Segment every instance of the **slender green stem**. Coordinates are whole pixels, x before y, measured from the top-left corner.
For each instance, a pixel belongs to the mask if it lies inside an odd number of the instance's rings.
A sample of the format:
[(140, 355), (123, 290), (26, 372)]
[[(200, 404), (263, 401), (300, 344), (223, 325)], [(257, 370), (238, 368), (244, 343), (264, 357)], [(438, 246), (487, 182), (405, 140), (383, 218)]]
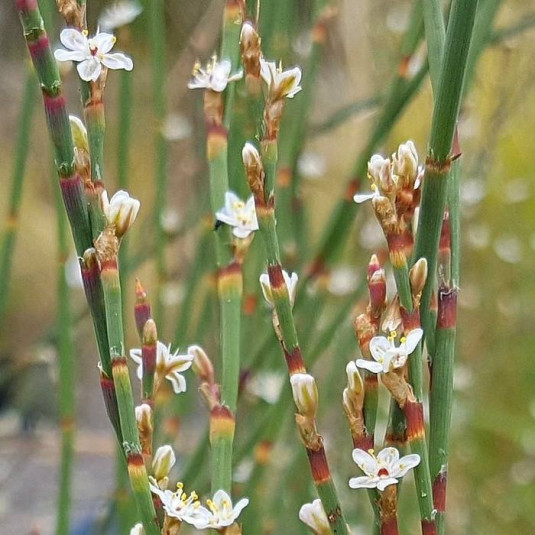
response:
[(156, 268), (158, 280), (158, 289), (154, 316), (161, 333), (165, 331), (163, 298), (164, 286), (167, 276), (165, 257), (166, 235), (162, 225), (161, 217), (166, 208), (167, 186), (167, 175), (168, 153), (167, 142), (163, 135), (162, 127), (166, 113), (165, 81), (166, 65), (166, 49), (165, 0), (154, 0), (147, 3), (147, 11), (150, 17), (150, 35), (152, 58), (152, 68), (153, 109), (156, 122), (155, 142), (155, 199), (154, 220), (156, 251)]
[(442, 9), (443, 3), (439, 0), (423, 0), (423, 7), (424, 21), (427, 45), (430, 76), (432, 86), (436, 94), (440, 75), (441, 72), (446, 33), (444, 19)]
[(453, 0), (447, 32), (443, 65), (438, 90), (436, 96), (423, 191), (419, 222), (414, 258), (418, 259), (423, 257), (427, 258), (429, 277), (423, 292), (421, 302), (422, 325), (425, 333), (434, 330), (429, 309), (434, 282), (433, 274), (436, 272), (438, 245), (447, 188), (447, 178), (450, 170), (452, 142), (459, 109), (466, 63), (474, 21), (477, 2), (473, 0)]
[(19, 213), (22, 197), (22, 192), (25, 176), (25, 171), (29, 145), (29, 141), (35, 101), (35, 76), (33, 72), (26, 75), (18, 124), (19, 126), (10, 191), (8, 211), (3, 232), (0, 254), (0, 325), (3, 325), (8, 302), (10, 283), (10, 276), (13, 258), (13, 254), (19, 223)]
[(74, 394), (75, 390), (74, 365), (74, 350), (72, 336), (69, 290), (65, 274), (65, 262), (69, 253), (67, 234), (67, 223), (62, 204), (59, 188), (55, 188), (56, 198), (58, 237), (58, 314), (57, 319), (59, 330), (58, 346), (59, 368), (59, 403), (61, 434), (61, 465), (60, 469), (56, 535), (67, 535), (69, 531), (71, 503), (71, 490), (72, 468), (74, 453), (74, 415), (75, 403)]
[(160, 533), (149, 486), (148, 477), (145, 467), (140, 445), (136, 420), (134, 412), (134, 400), (126, 360), (123, 327), (121, 289), (116, 255), (112, 256), (101, 254), (100, 258), (102, 266), (102, 278), (106, 311), (106, 315), (109, 337), (113, 376), (116, 389), (120, 423), (123, 439), (123, 448), (127, 461), (129, 477), (135, 501), (147, 535), (156, 535)]

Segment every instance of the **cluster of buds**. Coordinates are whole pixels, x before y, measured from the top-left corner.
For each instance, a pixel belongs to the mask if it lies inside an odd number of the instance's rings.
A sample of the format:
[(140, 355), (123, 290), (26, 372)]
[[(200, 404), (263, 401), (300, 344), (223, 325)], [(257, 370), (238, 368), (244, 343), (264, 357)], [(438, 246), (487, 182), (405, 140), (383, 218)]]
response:
[(300, 91), (301, 71), (298, 66), (284, 71), (281, 65), (264, 59), (260, 46), (261, 40), (254, 26), (249, 22), (245, 22), (242, 28), (240, 39), (241, 54), (245, 70), (246, 84), (249, 94), (259, 97), (263, 80), (266, 88), (266, 99), (264, 111), (265, 137), (267, 141), (277, 140), (284, 104), (285, 98), (291, 98)]
[(371, 200), (375, 213), (387, 239), (393, 264), (397, 266), (405, 265), (412, 251), (413, 241), (411, 228), (415, 210), (420, 200), (423, 169), (418, 166), (418, 156), (413, 142), (409, 140), (398, 147), (398, 151), (392, 155), (391, 159), (374, 154), (368, 163), (368, 176), (372, 183), (372, 192), (367, 194), (356, 194), (354, 198), (355, 202), (360, 203)]

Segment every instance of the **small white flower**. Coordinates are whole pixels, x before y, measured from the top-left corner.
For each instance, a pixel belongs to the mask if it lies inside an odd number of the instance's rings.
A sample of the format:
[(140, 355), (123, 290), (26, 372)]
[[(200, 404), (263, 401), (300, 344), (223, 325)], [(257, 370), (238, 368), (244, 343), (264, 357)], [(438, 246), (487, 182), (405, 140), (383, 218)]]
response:
[(181, 521), (192, 523), (198, 519), (206, 517), (210, 512), (200, 505), (197, 494), (193, 491), (189, 496), (184, 492), (182, 483), (177, 483), (177, 490), (173, 492), (167, 489), (163, 490), (158, 486), (153, 478), (149, 476), (150, 488), (151, 492), (158, 496), (167, 515), (171, 517), (176, 518)]
[(387, 189), (390, 190), (392, 185), (391, 168), (391, 163), (388, 158), (384, 158), (380, 155), (377, 154), (373, 155), (368, 163), (368, 178), (372, 181), (371, 192), (361, 194), (357, 193), (354, 197), (354, 201), (359, 204), (366, 201), (374, 198), (383, 195), (383, 189)]
[(302, 74), (300, 68), (296, 67), (283, 71), (280, 65), (277, 67), (276, 63), (261, 59), (261, 76), (267, 85), (269, 93), (273, 99), (288, 98), (292, 98), (302, 89), (299, 85)]
[(188, 84), (188, 89), (195, 89), (199, 88), (208, 89), (216, 92), (220, 92), (224, 91), (228, 83), (240, 79), (244, 76), (242, 70), (230, 76), (232, 67), (230, 61), (225, 59), (218, 62), (214, 56), (211, 62), (207, 64), (206, 68), (202, 69), (198, 63), (194, 66), (193, 78)]
[(413, 140), (408, 140), (407, 142), (399, 145), (397, 153), (392, 154), (393, 172), (397, 175), (411, 178), (413, 180), (418, 176), (418, 156)]
[(300, 508), (299, 515), (299, 519), (305, 524), (317, 535), (329, 535), (331, 531), (329, 522), (320, 499), (316, 499), (311, 503), (306, 503)]
[(86, 34), (77, 30), (71, 28), (67, 28), (62, 31), (60, 35), (61, 42), (68, 50), (60, 49), (56, 50), (54, 54), (57, 61), (74, 61), (78, 62), (77, 69), (82, 80), (87, 81), (96, 81), (99, 77), (102, 71), (102, 66), (112, 69), (124, 69), (128, 71), (133, 70), (133, 63), (131, 59), (122, 53), (109, 53), (113, 46), (116, 40), (114, 35), (102, 32), (98, 32), (94, 37), (88, 38)]
[(109, 225), (114, 225), (116, 230), (117, 237), (121, 237), (131, 227), (137, 216), (140, 207), (140, 203), (137, 199), (133, 198), (124, 190), (120, 190), (115, 193), (109, 201), (106, 189), (101, 194), (101, 203), (102, 209)]
[(254, 198), (251, 196), (245, 204), (235, 193), (229, 191), (225, 193), (225, 206), (216, 213), (216, 219), (233, 227), (233, 234), (239, 238), (247, 238), (250, 234), (259, 229), (256, 215)]
[[(298, 275), (294, 272), (290, 275), (283, 269), (283, 277), (289, 293), (290, 302), (293, 307), (295, 301), (298, 279)], [(262, 290), (264, 297), (269, 304), (273, 306), (273, 301), (271, 285), (269, 280), (269, 276), (267, 273), (263, 273), (259, 278)]]
[(125, 0), (123, 1), (118, 1), (104, 9), (99, 18), (99, 26), (104, 30), (112, 30), (129, 24), (139, 16), (143, 9), (137, 2)]
[(130, 535), (145, 535), (145, 532), (142, 524), (140, 523), (137, 524), (131, 528)]
[[(167, 346), (158, 340), (157, 345), (156, 373), (159, 382), (164, 377), (169, 380), (172, 384), (174, 392), (178, 394), (185, 391), (187, 387), (185, 377), (180, 373), (185, 371), (191, 367), (194, 356), (193, 354), (179, 355), (178, 350), (171, 354), (170, 345)], [(130, 349), (130, 356), (134, 362), (138, 364), (137, 373), (138, 377), (141, 381), (143, 372), (142, 353), (142, 349)]]
[(400, 344), (397, 348), (394, 342), (397, 333), (393, 331), (388, 338), (381, 336), (373, 337), (369, 345), (370, 351), (375, 362), (363, 359), (357, 359), (355, 364), (359, 367), (364, 368), (374, 373), (388, 372), (394, 369), (403, 367), (409, 355), (415, 350), (423, 335), (423, 330), (418, 328), (411, 331), (407, 337), (401, 337)]
[(249, 501), (246, 497), (242, 499), (233, 507), (231, 497), (223, 490), (218, 490), (214, 495), (213, 500), (207, 500), (207, 504), (208, 508), (200, 507), (196, 512), (195, 518), (185, 518), (184, 520), (200, 530), (209, 528), (216, 529), (224, 528), (233, 524), (243, 509), (248, 505)]
[(391, 447), (383, 449), (376, 457), (372, 449), (368, 452), (357, 448), (353, 450), (352, 456), (354, 461), (366, 475), (349, 479), (349, 486), (354, 489), (361, 488), (376, 488), (382, 492), (389, 485), (398, 483), (398, 479), (404, 476), (408, 471), (416, 466), (420, 463), (420, 456), (417, 454), (412, 454), (399, 458), (399, 453), (396, 448)]

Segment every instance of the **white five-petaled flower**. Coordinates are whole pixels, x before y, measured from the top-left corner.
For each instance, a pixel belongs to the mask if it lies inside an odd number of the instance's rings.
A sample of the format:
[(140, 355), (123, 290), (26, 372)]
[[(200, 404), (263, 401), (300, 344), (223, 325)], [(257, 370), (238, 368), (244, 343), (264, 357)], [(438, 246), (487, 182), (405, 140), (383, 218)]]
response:
[(349, 486), (352, 488), (376, 488), (382, 492), (389, 485), (398, 483), (398, 479), (404, 476), (408, 471), (416, 466), (420, 463), (420, 456), (417, 454), (411, 454), (400, 458), (398, 450), (392, 446), (384, 449), (376, 456), (372, 450), (366, 451), (357, 448), (353, 450), (352, 456), (354, 461), (364, 473), (366, 475), (349, 479)]
[[(164, 377), (170, 381), (173, 387), (174, 392), (178, 394), (185, 391), (187, 387), (185, 377), (180, 374), (191, 367), (194, 355), (189, 353), (185, 355), (178, 354), (178, 350), (171, 354), (170, 348), (158, 340), (157, 345), (156, 372), (158, 382)], [(142, 349), (130, 349), (130, 356), (134, 362), (138, 364), (137, 373), (138, 377), (141, 381), (143, 373)]]
[(99, 18), (99, 26), (105, 30), (111, 30), (130, 24), (142, 11), (140, 4), (134, 1), (122, 0), (112, 4), (104, 9)]
[(280, 99), (285, 97), (292, 98), (302, 89), (299, 84), (301, 80), (302, 73), (299, 67), (296, 67), (283, 71), (280, 65), (277, 67), (276, 63), (261, 59), (261, 76), (267, 85), (269, 93), (274, 99)]
[(256, 215), (254, 198), (251, 196), (245, 203), (234, 193), (229, 191), (225, 193), (225, 205), (216, 214), (216, 219), (233, 227), (232, 233), (239, 238), (247, 238), (250, 234), (259, 229)]
[(194, 527), (201, 530), (210, 528), (215, 529), (220, 529), (232, 525), (238, 517), (241, 511), (248, 505), (249, 501), (246, 497), (240, 500), (233, 506), (231, 498), (225, 491), (221, 489), (215, 492), (212, 500), (207, 500), (207, 504), (208, 508), (202, 507), (198, 508), (194, 517), (185, 520), (194, 525)]
[(60, 41), (68, 50), (60, 49), (55, 51), (55, 58), (59, 61), (74, 61), (78, 62), (77, 69), (82, 80), (87, 81), (96, 81), (99, 77), (102, 71), (102, 66), (112, 69), (124, 69), (128, 71), (133, 70), (133, 64), (132, 59), (122, 53), (109, 53), (113, 46), (116, 40), (115, 36), (111, 34), (102, 32), (98, 32), (94, 37), (88, 38), (86, 33), (71, 28), (67, 28), (62, 31), (60, 35)]
[[(284, 270), (282, 270), (283, 277), (288, 290), (290, 302), (293, 307), (295, 300), (296, 292), (298, 280), (298, 275), (294, 272), (290, 275)], [(269, 304), (273, 306), (274, 305), (273, 300), (271, 284), (269, 280), (269, 276), (267, 273), (263, 273), (259, 279), (264, 297)]]
[(109, 225), (114, 225), (118, 239), (126, 233), (136, 219), (140, 206), (139, 200), (132, 198), (125, 190), (120, 190), (115, 193), (109, 201), (106, 189), (101, 194), (101, 206), (107, 221)]
[(234, 81), (241, 79), (244, 73), (240, 71), (231, 76), (230, 73), (232, 69), (231, 62), (225, 59), (218, 62), (215, 57), (208, 63), (205, 69), (201, 68), (200, 64), (195, 65), (193, 73), (193, 78), (188, 84), (188, 89), (195, 89), (199, 88), (208, 89), (216, 92), (220, 92), (224, 91), (228, 83)]
[(388, 338), (381, 336), (373, 337), (369, 345), (370, 351), (374, 360), (357, 359), (356, 363), (358, 367), (364, 368), (374, 373), (386, 373), (394, 369), (403, 367), (409, 355), (415, 350), (423, 335), (423, 330), (419, 328), (413, 330), (405, 337), (401, 337), (399, 346), (395, 345), (396, 332), (394, 330)]
[(330, 525), (322, 504), (321, 499), (317, 499), (310, 503), (306, 503), (300, 508), (299, 515), (299, 519), (304, 523), (317, 535), (327, 535), (331, 533)]

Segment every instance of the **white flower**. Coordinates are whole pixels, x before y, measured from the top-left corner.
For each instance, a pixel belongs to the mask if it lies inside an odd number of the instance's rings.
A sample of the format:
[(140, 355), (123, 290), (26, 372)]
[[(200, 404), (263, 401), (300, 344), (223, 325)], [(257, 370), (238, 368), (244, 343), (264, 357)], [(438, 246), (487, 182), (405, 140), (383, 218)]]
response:
[(382, 492), (389, 485), (398, 483), (398, 479), (404, 476), (408, 471), (416, 466), (420, 463), (420, 456), (417, 454), (412, 454), (399, 458), (399, 453), (396, 448), (391, 447), (383, 449), (376, 457), (372, 449), (367, 452), (357, 448), (353, 450), (352, 456), (354, 461), (366, 475), (349, 479), (349, 486), (354, 489), (359, 488), (376, 488)]
[(193, 490), (189, 496), (184, 492), (182, 483), (177, 483), (177, 489), (174, 493), (170, 490), (162, 490), (155, 482), (154, 478), (149, 477), (150, 487), (151, 492), (158, 496), (167, 515), (174, 518), (191, 523), (206, 517), (210, 512), (201, 506), (198, 500), (198, 496)]
[(418, 174), (418, 156), (413, 140), (408, 140), (407, 142), (399, 145), (397, 153), (392, 154), (393, 169), (394, 173), (399, 176), (409, 177), (414, 180)]
[[(290, 275), (284, 270), (282, 271), (284, 280), (288, 290), (290, 302), (293, 307), (295, 301), (296, 291), (298, 279), (298, 275), (294, 272)], [(269, 276), (267, 273), (263, 273), (259, 278), (262, 290), (264, 297), (269, 304), (273, 306), (273, 301), (271, 285), (269, 280)]]
[[(159, 381), (164, 377), (171, 382), (175, 393), (180, 393), (186, 391), (186, 381), (181, 372), (185, 371), (191, 367), (194, 356), (193, 354), (179, 355), (178, 350), (171, 354), (170, 345), (167, 346), (158, 340), (157, 345), (156, 373)], [(142, 353), (142, 349), (130, 349), (130, 356), (134, 362), (138, 364), (137, 373), (138, 377), (141, 381), (143, 372)]]
[(423, 335), (423, 330), (418, 328), (411, 331), (407, 336), (400, 339), (400, 344), (397, 348), (394, 343), (397, 334), (394, 330), (389, 337), (379, 336), (373, 337), (369, 345), (370, 351), (375, 362), (363, 359), (356, 359), (357, 366), (364, 368), (374, 373), (378, 373), (382, 372), (386, 373), (394, 369), (403, 367), (409, 355), (415, 350)]
[(143, 526), (141, 523), (139, 523), (137, 524), (131, 528), (130, 535), (144, 535), (145, 533)]
[(368, 176), (372, 182), (370, 193), (356, 194), (353, 199), (357, 203), (361, 203), (379, 196), (383, 195), (384, 191), (382, 190), (390, 190), (393, 184), (391, 174), (391, 163), (388, 158), (384, 158), (380, 155), (377, 154), (373, 155), (368, 163)]
[(269, 93), (273, 99), (278, 99), (286, 97), (292, 98), (302, 89), (299, 85), (302, 76), (300, 68), (296, 67), (283, 71), (280, 64), (278, 68), (275, 63), (261, 59), (261, 76), (267, 85)]
[(99, 26), (105, 30), (112, 30), (129, 24), (141, 13), (143, 9), (137, 2), (125, 0), (123, 1), (118, 1), (104, 9), (99, 18)]
[(300, 508), (299, 515), (299, 519), (304, 523), (317, 535), (329, 535), (331, 531), (329, 522), (320, 499), (316, 499), (311, 503), (306, 503)]
[(245, 204), (235, 193), (229, 191), (225, 193), (225, 205), (216, 214), (216, 219), (233, 227), (233, 234), (239, 238), (245, 238), (258, 229), (258, 223), (256, 215), (254, 198), (251, 196)]
[(201, 530), (209, 528), (216, 529), (224, 528), (233, 524), (243, 509), (248, 505), (249, 501), (246, 497), (242, 499), (233, 507), (231, 497), (223, 490), (218, 490), (214, 495), (213, 500), (207, 500), (207, 504), (208, 508), (200, 507), (196, 512), (195, 517), (185, 518), (186, 522), (191, 523), (196, 528)]
[(88, 38), (86, 34), (71, 28), (63, 30), (60, 35), (61, 42), (68, 50), (59, 49), (55, 51), (55, 58), (59, 61), (74, 61), (78, 62), (77, 69), (82, 80), (87, 81), (96, 81), (99, 77), (102, 70), (102, 66), (112, 69), (124, 69), (128, 71), (133, 70), (133, 63), (131, 59), (122, 53), (109, 53), (113, 46), (116, 40), (114, 35), (102, 32), (97, 33), (94, 37)]
[(234, 81), (241, 79), (243, 75), (242, 70), (230, 76), (232, 67), (230, 61), (225, 59), (219, 62), (214, 57), (211, 62), (207, 64), (206, 69), (202, 69), (199, 64), (195, 65), (193, 73), (193, 80), (188, 83), (188, 88), (191, 89), (203, 88), (218, 92), (224, 91), (228, 83)]
[(136, 199), (131, 197), (125, 190), (120, 190), (115, 193), (109, 201), (106, 189), (101, 194), (101, 203), (102, 209), (109, 225), (114, 225), (116, 230), (117, 237), (121, 237), (130, 227), (136, 219), (140, 206), (140, 202)]

